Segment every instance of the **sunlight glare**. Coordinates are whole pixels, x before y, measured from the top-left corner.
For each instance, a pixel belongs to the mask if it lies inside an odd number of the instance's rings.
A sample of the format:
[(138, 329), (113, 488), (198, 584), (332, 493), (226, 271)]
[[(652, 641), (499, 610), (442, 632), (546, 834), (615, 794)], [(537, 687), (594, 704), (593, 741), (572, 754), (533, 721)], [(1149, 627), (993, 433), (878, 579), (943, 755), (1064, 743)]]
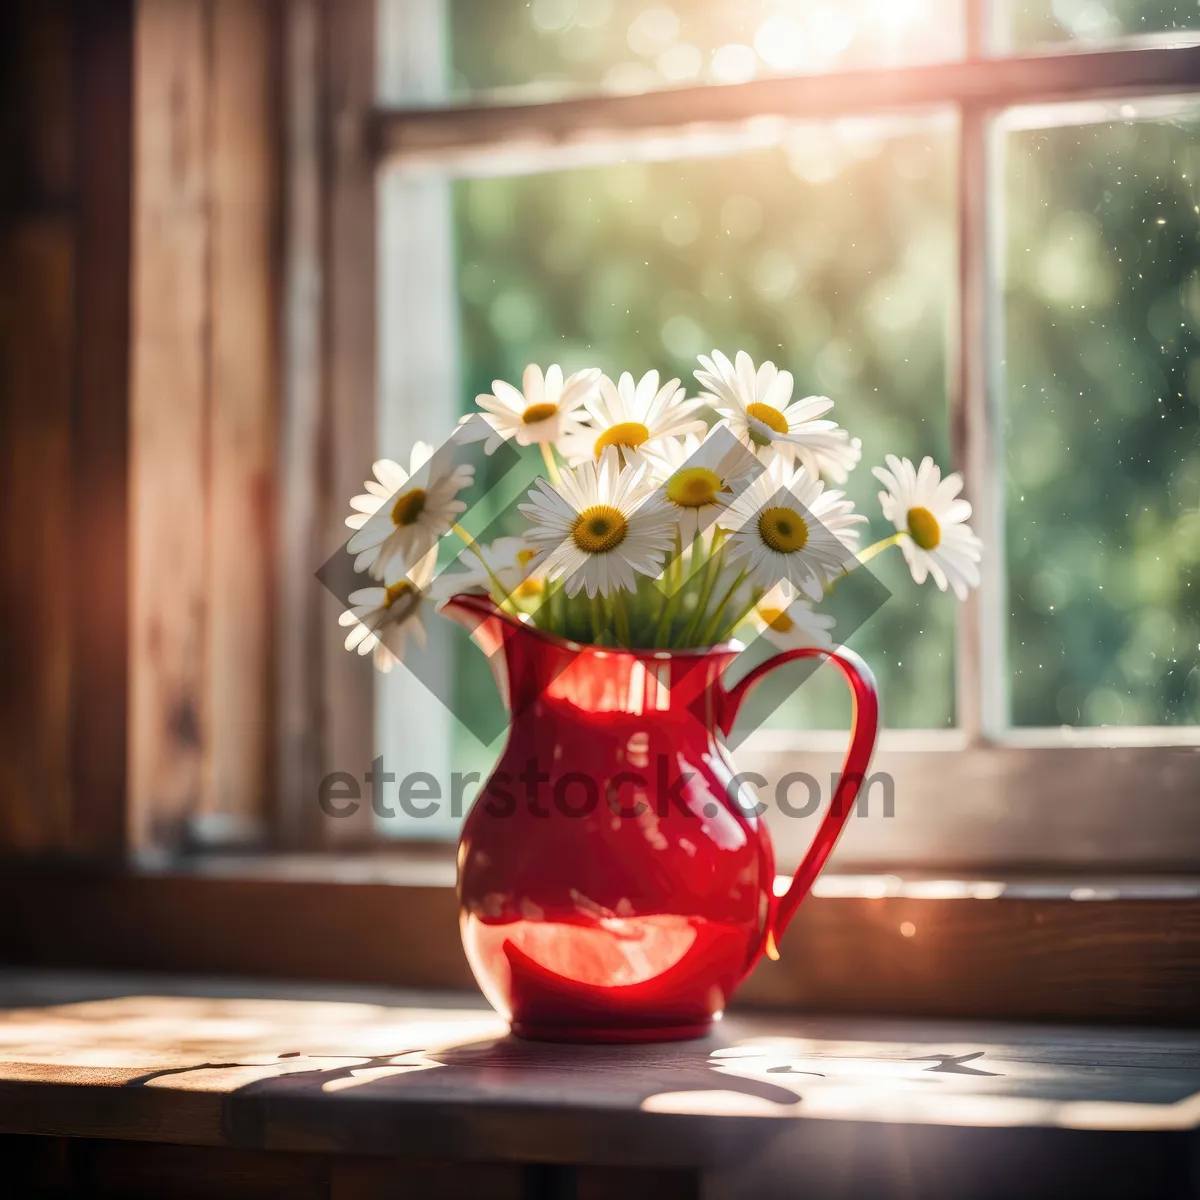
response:
[(722, 46), (714, 52), (710, 66), (712, 76), (717, 82), (730, 84), (747, 82), (757, 74), (757, 57), (751, 47), (738, 43), (731, 43)]
[(929, 0), (873, 0), (864, 14), (864, 19), (887, 27), (896, 32), (907, 30), (931, 21), (932, 17)]
[(807, 40), (800, 22), (787, 14), (767, 18), (757, 30), (754, 39), (754, 48), (767, 65), (781, 73), (800, 69), (808, 59)]

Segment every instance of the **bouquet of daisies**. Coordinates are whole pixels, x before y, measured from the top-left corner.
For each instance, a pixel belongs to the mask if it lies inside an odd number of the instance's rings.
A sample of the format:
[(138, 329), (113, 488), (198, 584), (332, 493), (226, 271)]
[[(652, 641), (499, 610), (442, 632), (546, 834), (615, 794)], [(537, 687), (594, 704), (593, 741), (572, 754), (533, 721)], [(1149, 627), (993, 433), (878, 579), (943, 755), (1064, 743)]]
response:
[[(351, 628), (345, 644), (388, 671), (402, 656), (409, 635), (424, 643), (424, 611), (452, 592), (483, 590), (509, 615), (576, 642), (639, 648), (703, 647), (725, 641), (745, 622), (781, 646), (831, 646), (833, 619), (816, 608), (839, 580), (889, 546), (898, 544), (918, 584), (929, 578), (961, 599), (979, 580), (982, 545), (965, 523), (971, 514), (959, 474), (945, 476), (928, 456), (919, 465), (891, 456), (872, 472), (884, 487), (878, 498), (893, 533), (859, 550), (861, 516), (834, 484), (843, 484), (861, 459), (861, 443), (828, 416), (834, 403), (824, 396), (792, 400), (793, 377), (767, 361), (757, 368), (744, 351), (731, 360), (716, 351), (699, 359), (699, 394), (690, 398), (677, 378), (662, 384), (655, 370), (636, 381), (627, 372), (614, 382), (594, 368), (565, 377), (560, 367), (526, 367), (521, 388), (495, 380), (492, 393), (476, 397), (480, 412), (464, 419), (463, 437), (483, 440), (486, 455), (506, 441), (540, 448), (545, 471), (518, 510), (529, 523), (522, 535), (479, 546), (457, 520), (466, 507), (457, 494), (473, 482), (474, 467), (447, 461), (422, 442), (414, 447), (408, 470), (389, 460), (378, 461), (362, 495), (352, 498), (348, 549), (375, 584), (352, 593), (341, 623)], [(436, 573), (439, 542), (449, 535), (462, 540), (459, 569)], [(701, 413), (706, 406), (717, 419), (710, 426)]]

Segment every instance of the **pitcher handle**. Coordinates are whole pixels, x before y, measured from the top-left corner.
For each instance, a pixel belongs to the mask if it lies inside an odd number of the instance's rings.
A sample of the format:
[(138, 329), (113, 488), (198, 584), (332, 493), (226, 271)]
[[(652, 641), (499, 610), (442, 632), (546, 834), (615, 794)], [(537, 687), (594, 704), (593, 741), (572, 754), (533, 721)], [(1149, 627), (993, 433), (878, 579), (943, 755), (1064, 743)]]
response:
[(866, 775), (876, 740), (878, 724), (878, 697), (874, 677), (866, 663), (854, 652), (844, 647), (831, 651), (813, 647), (801, 647), (788, 650), (772, 657), (752, 670), (729, 691), (721, 690), (720, 729), (726, 735), (730, 732), (738, 711), (752, 688), (769, 672), (790, 662), (804, 658), (819, 658), (831, 661), (840, 669), (851, 690), (853, 704), (850, 742), (836, 789), (816, 834), (785, 895), (778, 900), (772, 923), (772, 933), (777, 943), (799, 904), (808, 893), (836, 843)]

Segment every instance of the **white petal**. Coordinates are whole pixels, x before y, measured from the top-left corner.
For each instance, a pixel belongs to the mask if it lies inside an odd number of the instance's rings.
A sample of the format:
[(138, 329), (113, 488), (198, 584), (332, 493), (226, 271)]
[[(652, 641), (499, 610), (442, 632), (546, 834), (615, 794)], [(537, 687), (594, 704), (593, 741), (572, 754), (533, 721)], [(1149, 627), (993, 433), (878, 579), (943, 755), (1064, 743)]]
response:
[(545, 398), (545, 382), (541, 368), (536, 364), (528, 364), (525, 369), (522, 381), (522, 388), (526, 406), (530, 406), (543, 403)]

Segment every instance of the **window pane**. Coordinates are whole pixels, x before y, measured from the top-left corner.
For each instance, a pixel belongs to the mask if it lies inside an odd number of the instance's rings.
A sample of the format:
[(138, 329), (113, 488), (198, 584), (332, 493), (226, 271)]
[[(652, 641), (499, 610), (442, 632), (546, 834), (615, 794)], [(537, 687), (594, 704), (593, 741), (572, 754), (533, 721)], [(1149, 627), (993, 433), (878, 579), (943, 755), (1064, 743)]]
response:
[(1071, 41), (1088, 43), (1158, 35), (1178, 30), (1200, 30), (1200, 7), (1192, 0), (1005, 0), (1000, 20), (1002, 43), (1015, 48), (1025, 48), (1039, 44)]
[(449, 93), (456, 98), (500, 91), (502, 99), (542, 99), (579, 91), (633, 92), (701, 83), (729, 83), (780, 75), (821, 73), (835, 69), (943, 60), (961, 55), (961, 0), (674, 0), (534, 0), (526, 5), (492, 0), (445, 0), (450, 66)]
[[(795, 372), (797, 396), (828, 393), (837, 403), (833, 415), (864, 441), (864, 457), (847, 490), (871, 521), (875, 538), (886, 534), (869, 468), (889, 452), (946, 458), (945, 324), (953, 273), (953, 124), (948, 120), (889, 130), (878, 123), (797, 128), (786, 145), (722, 159), (620, 165), (512, 178), (465, 180), (453, 185), (464, 407), (495, 378), (518, 380), (527, 361), (600, 366), (608, 373), (654, 369), (682, 378), (693, 389), (697, 353), (740, 348)], [(952, 722), (953, 602), (931, 588), (917, 589), (894, 550), (871, 565), (893, 596), (850, 640), (879, 674), (887, 719), (893, 726), (936, 727)], [(773, 724), (794, 728), (845, 728), (848, 711), (843, 684), (829, 671), (820, 671), (774, 714)], [(461, 696), (480, 694), (492, 687), (483, 658), (474, 653), (459, 663)]]
[(1200, 721), (1200, 157), (1200, 106), (1193, 105), (1173, 116), (1150, 121), (1114, 120), (1089, 125), (1015, 130), (1007, 134), (1007, 488), (1012, 720), (1017, 726), (1180, 724)]

